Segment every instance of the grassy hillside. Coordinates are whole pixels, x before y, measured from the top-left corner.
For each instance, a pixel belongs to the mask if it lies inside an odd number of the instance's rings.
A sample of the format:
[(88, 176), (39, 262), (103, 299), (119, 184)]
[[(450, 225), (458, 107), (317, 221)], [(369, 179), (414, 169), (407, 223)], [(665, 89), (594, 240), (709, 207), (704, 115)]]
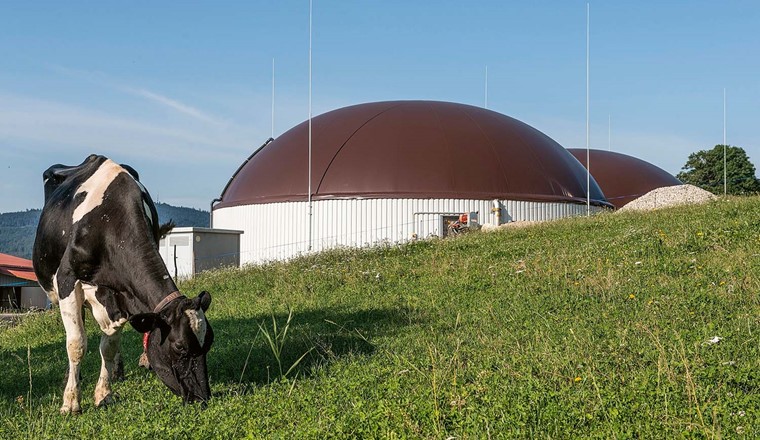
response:
[[(208, 315), (217, 337), (208, 362), (214, 398), (205, 410), (196, 405), (183, 405), (154, 376), (136, 367), (141, 338), (131, 329), (126, 330), (122, 341), (128, 378), (114, 387), (121, 399), (109, 409), (93, 409), (92, 395), (100, 364), (97, 332), (89, 318), (89, 352), (83, 367), (84, 413), (77, 417), (58, 416), (66, 364), (63, 326), (54, 312), (27, 318), (20, 325), (0, 331), (0, 425), (1, 438), (102, 438), (116, 434), (125, 438), (314, 438), (336, 437), (429, 438), (630, 438), (758, 438), (760, 434), (760, 198), (744, 198), (651, 213), (610, 214), (488, 234), (474, 233), (453, 239), (362, 251), (339, 251), (270, 266), (212, 273), (182, 285), (186, 293), (209, 290), (214, 298)], [(294, 312), (278, 359), (261, 330), (274, 337), (273, 318), (281, 334), (290, 309)]]
[[(26, 211), (6, 213), (0, 213), (0, 252), (25, 258), (31, 259), (32, 252), (37, 225), (39, 221), (41, 210), (36, 209)], [(209, 223), (209, 213), (198, 209), (182, 207), (177, 207), (163, 203), (155, 203), (161, 224), (173, 220), (177, 226), (185, 226), (208, 227)]]

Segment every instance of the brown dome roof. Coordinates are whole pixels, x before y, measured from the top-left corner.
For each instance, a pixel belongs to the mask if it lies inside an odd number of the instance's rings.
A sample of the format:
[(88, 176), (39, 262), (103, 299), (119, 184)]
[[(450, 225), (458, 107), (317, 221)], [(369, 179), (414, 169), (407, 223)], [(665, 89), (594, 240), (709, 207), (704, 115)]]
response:
[[(592, 149), (589, 153), (591, 165), (590, 171), (603, 191), (609, 202), (613, 204), (616, 208), (620, 208), (631, 201), (657, 188), (682, 184), (682, 182), (664, 170), (650, 163), (634, 157), (619, 153)], [(586, 149), (567, 149), (574, 156), (585, 166), (586, 162)]]
[[(436, 198), (503, 199), (586, 203), (586, 170), (564, 148), (544, 134), (524, 123), (494, 111), (462, 104), (425, 101), (394, 101), (361, 104), (328, 112), (312, 119), (312, 196), (314, 200), (342, 198)], [(308, 150), (308, 121), (299, 124), (253, 154), (228, 183), (216, 208), (249, 204), (307, 200)], [(601, 191), (592, 178), (591, 203), (608, 205)]]

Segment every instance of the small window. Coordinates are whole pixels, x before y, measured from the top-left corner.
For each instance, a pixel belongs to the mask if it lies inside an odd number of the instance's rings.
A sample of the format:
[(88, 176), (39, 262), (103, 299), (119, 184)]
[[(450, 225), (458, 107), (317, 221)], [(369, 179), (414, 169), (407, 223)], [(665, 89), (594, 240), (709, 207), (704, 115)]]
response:
[(189, 244), (189, 238), (186, 236), (180, 236), (178, 237), (169, 237), (169, 246), (188, 246)]

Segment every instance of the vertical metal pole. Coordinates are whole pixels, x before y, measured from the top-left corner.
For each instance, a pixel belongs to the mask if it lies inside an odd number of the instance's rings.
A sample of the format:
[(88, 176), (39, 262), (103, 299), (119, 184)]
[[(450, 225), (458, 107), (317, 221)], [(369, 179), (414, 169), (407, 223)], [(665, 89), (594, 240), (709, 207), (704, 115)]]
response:
[(312, 251), (312, 182), (311, 184), (312, 178), (312, 0), (309, 0), (309, 89), (308, 130), (308, 198), (308, 251)]
[(589, 48), (590, 8), (589, 3), (587, 3), (587, 16), (586, 61), (586, 147), (587, 153), (586, 157), (587, 179), (587, 216), (590, 216), (590, 154), (589, 137), (590, 133), (589, 126), (589, 59)]
[(272, 60), (272, 96), (271, 109), (272, 113), (271, 120), (271, 138), (274, 138), (275, 116), (275, 57)]
[(487, 110), (488, 106), (488, 67), (486, 64), (485, 71), (485, 106), (484, 106)]
[(177, 259), (177, 247), (175, 244), (173, 247), (173, 254), (174, 274), (174, 279), (176, 280), (178, 276)]
[(724, 188), (724, 196), (728, 195), (727, 194), (727, 169), (726, 146), (726, 90), (724, 87), (723, 94), (723, 154)]
[(611, 151), (611, 115), (608, 115), (608, 151)]

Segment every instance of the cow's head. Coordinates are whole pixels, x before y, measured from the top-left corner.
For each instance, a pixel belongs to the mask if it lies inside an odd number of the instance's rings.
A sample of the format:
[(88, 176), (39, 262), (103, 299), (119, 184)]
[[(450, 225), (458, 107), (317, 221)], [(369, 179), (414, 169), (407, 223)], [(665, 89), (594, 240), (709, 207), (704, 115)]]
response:
[(167, 387), (186, 402), (201, 401), (208, 401), (210, 397), (210, 390), (206, 362), (206, 356), (213, 342), (214, 336), (212, 329), (205, 316), (211, 301), (211, 295), (204, 290), (194, 299), (182, 298), (173, 301), (158, 313), (145, 313), (135, 315), (129, 320), (133, 327), (141, 333), (150, 332), (147, 348), (148, 359), (152, 368)]

